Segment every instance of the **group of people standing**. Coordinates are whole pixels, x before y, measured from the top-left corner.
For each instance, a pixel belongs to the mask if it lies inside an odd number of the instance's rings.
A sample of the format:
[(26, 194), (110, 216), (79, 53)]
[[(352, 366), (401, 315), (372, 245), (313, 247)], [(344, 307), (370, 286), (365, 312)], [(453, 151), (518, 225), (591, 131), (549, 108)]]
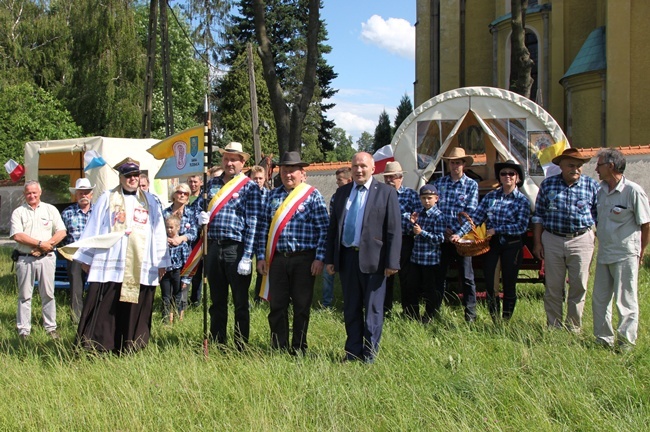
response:
[[(57, 338), (53, 292), (54, 248), (60, 241), (79, 247), (69, 265), (74, 320), (79, 320), (76, 344), (87, 349), (120, 353), (142, 349), (149, 340), (155, 287), (161, 284), (164, 320), (183, 319), (190, 285), (193, 292), (190, 304), (200, 300), (201, 279), (182, 276), (180, 271), (199, 237), (199, 225), (207, 225), (208, 248), (204, 263), (210, 288), (210, 338), (219, 345), (227, 345), (228, 298), (231, 293), (234, 307), (234, 341), (236, 349), (245, 350), (250, 336), (249, 292), (255, 255), (259, 295), (269, 302), (270, 346), (296, 354), (305, 353), (315, 277), (325, 271), (324, 284), (331, 284), (334, 273), (340, 273), (346, 334), (344, 361), (375, 362), (385, 318), (392, 312), (394, 279), (399, 272), (402, 308), (406, 317), (429, 322), (438, 316), (444, 299), (448, 269), (455, 262), (461, 279), (465, 321), (476, 321), (476, 289), (471, 258), (459, 254), (455, 245), (472, 229), (470, 220), (459, 218), (460, 213), (468, 214), (477, 226), (485, 222), (491, 248), (483, 258), (489, 312), (495, 321), (511, 318), (515, 308), (517, 275), (522, 262), (522, 239), (531, 221), (531, 203), (519, 189), (525, 180), (525, 170), (512, 160), (494, 164), (499, 186), (479, 200), (478, 184), (464, 173), (474, 160), (458, 147), (444, 157), (449, 173), (416, 191), (402, 185), (404, 174), (398, 161), (386, 165), (383, 184), (374, 178), (375, 166), (370, 153), (355, 153), (349, 171), (336, 172), (339, 186), (328, 206), (320, 192), (306, 183), (306, 165), (297, 152), (286, 152), (279, 161), (281, 185), (269, 191), (263, 190), (264, 171), (252, 169), (250, 178), (241, 173), (250, 156), (234, 141), (221, 150), (221, 173), (204, 185), (208, 203), (204, 203), (199, 176), (173, 188), (170, 207), (163, 209), (158, 199), (140, 187), (140, 164), (129, 157), (115, 166), (121, 183), (91, 204), (92, 188), (87, 179), (80, 179), (73, 189), (78, 202), (64, 211), (62, 219), (54, 207), (40, 202), (40, 186), (36, 181), (25, 184), (26, 204), (13, 211), (10, 236), (18, 243), (16, 255), (19, 286), (17, 325), (20, 337), (27, 338), (31, 330), (30, 305), (34, 281), (38, 278), (46, 332)], [(580, 174), (586, 160), (577, 150), (569, 149), (553, 160), (562, 173), (542, 181), (532, 219), (536, 256), (546, 262), (546, 290), (544, 301), (548, 326), (580, 330), (596, 229), (600, 240), (593, 297), (594, 333), (599, 344), (634, 346), (638, 325), (637, 280), (639, 264), (650, 234), (650, 211), (644, 190), (624, 177), (625, 160), (618, 150), (604, 149), (598, 154), (597, 170), (602, 184)], [(621, 321), (615, 334), (611, 322), (612, 298), (617, 306)], [(564, 281), (568, 270), (567, 321), (563, 321)], [(498, 263), (503, 287), (503, 306), (496, 291)], [(85, 281), (90, 285), (82, 308), (81, 295)], [(420, 297), (424, 297), (425, 313), (420, 313)], [(289, 325), (289, 307), (293, 307), (293, 322)], [(331, 298), (331, 289), (324, 289), (325, 298)]]

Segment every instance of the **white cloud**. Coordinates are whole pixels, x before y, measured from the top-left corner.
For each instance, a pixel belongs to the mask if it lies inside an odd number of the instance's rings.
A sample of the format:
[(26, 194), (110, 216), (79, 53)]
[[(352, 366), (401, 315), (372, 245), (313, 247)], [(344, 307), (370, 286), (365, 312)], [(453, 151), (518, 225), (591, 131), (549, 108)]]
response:
[(380, 15), (373, 15), (366, 22), (362, 23), (361, 39), (365, 42), (376, 46), (397, 55), (413, 60), (415, 59), (415, 27), (410, 24), (407, 20), (399, 18), (389, 18), (385, 21)]
[(338, 98), (334, 98), (330, 101), (336, 104), (328, 113), (328, 117), (336, 123), (336, 127), (344, 129), (348, 135), (352, 135), (354, 143), (359, 138), (364, 131), (373, 134), (378, 122), (379, 116), (384, 109), (392, 121), (397, 109), (392, 109), (379, 104), (367, 103), (356, 103), (343, 100)]

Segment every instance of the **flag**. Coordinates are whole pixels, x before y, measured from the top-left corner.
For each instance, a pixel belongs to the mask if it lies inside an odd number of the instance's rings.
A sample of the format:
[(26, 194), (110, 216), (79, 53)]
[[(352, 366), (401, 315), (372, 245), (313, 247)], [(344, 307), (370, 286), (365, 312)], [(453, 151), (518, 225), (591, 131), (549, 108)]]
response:
[(12, 159), (8, 159), (10, 160), (4, 164), (4, 166), (12, 181), (16, 182), (20, 180), (23, 176), (25, 172), (24, 167)]
[(552, 163), (552, 159), (562, 154), (565, 149), (569, 147), (565, 139), (558, 142), (543, 149), (538, 152), (537, 156), (546, 177), (552, 176), (560, 173), (560, 170), (558, 166)]
[(391, 145), (386, 145), (378, 150), (373, 154), (373, 158), (375, 163), (375, 170), (374, 174), (380, 174), (384, 172), (387, 163), (395, 160), (393, 155), (393, 151)]
[(106, 161), (94, 150), (90, 150), (85, 152), (84, 157), (84, 162), (85, 166), (84, 171), (87, 171), (94, 168), (98, 168), (106, 165)]
[(166, 159), (155, 177), (157, 179), (175, 178), (190, 175), (202, 174), (204, 166), (204, 126), (198, 126), (178, 133), (159, 142), (147, 150), (157, 160)]

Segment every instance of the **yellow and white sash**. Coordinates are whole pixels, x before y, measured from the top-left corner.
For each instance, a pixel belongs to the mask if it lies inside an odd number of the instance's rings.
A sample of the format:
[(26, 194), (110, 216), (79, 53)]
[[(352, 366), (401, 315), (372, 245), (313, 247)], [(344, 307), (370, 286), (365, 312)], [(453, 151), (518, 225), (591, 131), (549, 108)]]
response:
[[(209, 221), (211, 221), (222, 208), (227, 204), (234, 194), (238, 193), (251, 179), (247, 176), (241, 174), (234, 177), (219, 190), (211, 200), (208, 207)], [(203, 256), (203, 241), (198, 240), (187, 261), (181, 271), (181, 276), (189, 276), (193, 271)]]
[(280, 235), (300, 206), (316, 188), (305, 183), (302, 183), (293, 189), (278, 208), (273, 217), (269, 229), (266, 246), (266, 257), (267, 275), (263, 276), (260, 292), (260, 297), (266, 300), (269, 298), (269, 286), (268, 271), (271, 265)]

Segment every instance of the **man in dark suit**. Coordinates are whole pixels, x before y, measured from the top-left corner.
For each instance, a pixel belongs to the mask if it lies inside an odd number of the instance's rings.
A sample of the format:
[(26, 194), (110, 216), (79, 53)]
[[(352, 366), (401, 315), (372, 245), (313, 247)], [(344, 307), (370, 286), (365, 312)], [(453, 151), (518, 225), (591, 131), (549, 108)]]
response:
[(375, 169), (374, 160), (370, 154), (361, 151), (352, 157), (352, 173), (354, 182), (339, 188), (332, 199), (325, 261), (329, 274), (340, 271), (344, 302), (344, 317), (347, 337), (345, 345), (346, 354), (344, 360), (362, 360), (367, 363), (372, 363), (377, 355), (383, 324), (383, 307), (386, 290), (386, 277), (393, 275), (399, 270), (401, 239), (400, 209), (396, 191), (393, 187), (379, 182), (372, 177)]

